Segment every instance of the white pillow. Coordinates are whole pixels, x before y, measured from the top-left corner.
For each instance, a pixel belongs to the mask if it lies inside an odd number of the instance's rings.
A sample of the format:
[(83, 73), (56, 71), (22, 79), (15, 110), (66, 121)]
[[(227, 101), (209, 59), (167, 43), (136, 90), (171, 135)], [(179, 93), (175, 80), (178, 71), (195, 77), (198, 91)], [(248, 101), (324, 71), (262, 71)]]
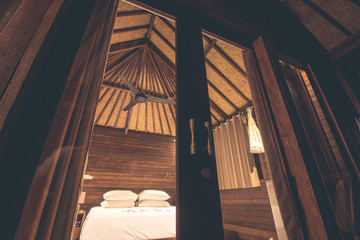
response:
[(137, 197), (137, 194), (129, 190), (112, 190), (114, 191), (109, 191), (104, 194), (103, 195), (104, 199), (107, 200), (127, 200), (136, 201)]
[(133, 207), (135, 206), (135, 202), (131, 200), (106, 200), (100, 203), (103, 208), (128, 208)]
[(136, 206), (139, 207), (170, 207), (170, 205), (167, 201), (159, 200), (143, 200), (136, 202)]
[(157, 190), (144, 190), (138, 195), (138, 199), (139, 201), (144, 200), (168, 200), (170, 197), (166, 192)]

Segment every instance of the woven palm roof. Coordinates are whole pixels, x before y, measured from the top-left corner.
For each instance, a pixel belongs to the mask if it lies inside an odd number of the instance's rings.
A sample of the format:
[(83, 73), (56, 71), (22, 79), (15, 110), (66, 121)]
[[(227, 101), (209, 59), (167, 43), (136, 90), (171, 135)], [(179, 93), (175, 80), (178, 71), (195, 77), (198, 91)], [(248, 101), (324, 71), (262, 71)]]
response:
[[(176, 45), (175, 40), (176, 24), (172, 21), (125, 2), (120, 1), (112, 35), (105, 73), (99, 97), (95, 118), (95, 125), (119, 129), (146, 132), (165, 135), (175, 136), (176, 130), (176, 112), (175, 105), (160, 103), (149, 102), (137, 104), (127, 111), (121, 110), (134, 98), (134, 94), (127, 88), (125, 83), (117, 76), (121, 74), (138, 89), (143, 93), (165, 99), (176, 99), (175, 62)], [(237, 47), (216, 39), (207, 33), (203, 36), (203, 40), (212, 124), (217, 125), (252, 104), (252, 99), (246, 75), (242, 54), (243, 50)]]

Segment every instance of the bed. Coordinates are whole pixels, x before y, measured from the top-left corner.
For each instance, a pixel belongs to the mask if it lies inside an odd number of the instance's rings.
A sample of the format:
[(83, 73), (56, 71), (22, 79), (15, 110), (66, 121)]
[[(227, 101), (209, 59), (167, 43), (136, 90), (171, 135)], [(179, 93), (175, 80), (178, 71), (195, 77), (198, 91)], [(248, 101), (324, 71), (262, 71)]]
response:
[(145, 240), (176, 239), (176, 207), (143, 207), (121, 208), (113, 208), (93, 207), (90, 211), (86, 218), (81, 231), (80, 240)]

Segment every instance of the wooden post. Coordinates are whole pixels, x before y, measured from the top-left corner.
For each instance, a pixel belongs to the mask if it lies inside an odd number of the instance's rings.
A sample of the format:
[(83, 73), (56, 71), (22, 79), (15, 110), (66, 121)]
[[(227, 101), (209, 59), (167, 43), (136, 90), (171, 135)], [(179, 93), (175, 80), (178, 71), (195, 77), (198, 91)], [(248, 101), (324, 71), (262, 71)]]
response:
[(202, 39), (201, 28), (188, 17), (177, 17), (177, 34), (176, 38), (177, 46), (176, 50), (177, 72), (177, 183), (177, 240), (204, 239), (223, 239), (223, 230), (217, 178), (216, 165), (212, 143), (210, 112)]

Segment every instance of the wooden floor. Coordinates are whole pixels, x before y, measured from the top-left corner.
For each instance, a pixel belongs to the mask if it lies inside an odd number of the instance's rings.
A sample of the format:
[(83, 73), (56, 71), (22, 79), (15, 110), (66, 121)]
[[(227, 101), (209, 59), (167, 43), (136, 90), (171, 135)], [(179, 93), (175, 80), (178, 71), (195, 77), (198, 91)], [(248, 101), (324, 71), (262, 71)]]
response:
[(276, 231), (266, 187), (265, 182), (262, 181), (260, 187), (244, 189), (222, 190), (220, 192), (222, 213), (225, 236), (225, 240), (267, 240), (271, 237), (277, 239)]

